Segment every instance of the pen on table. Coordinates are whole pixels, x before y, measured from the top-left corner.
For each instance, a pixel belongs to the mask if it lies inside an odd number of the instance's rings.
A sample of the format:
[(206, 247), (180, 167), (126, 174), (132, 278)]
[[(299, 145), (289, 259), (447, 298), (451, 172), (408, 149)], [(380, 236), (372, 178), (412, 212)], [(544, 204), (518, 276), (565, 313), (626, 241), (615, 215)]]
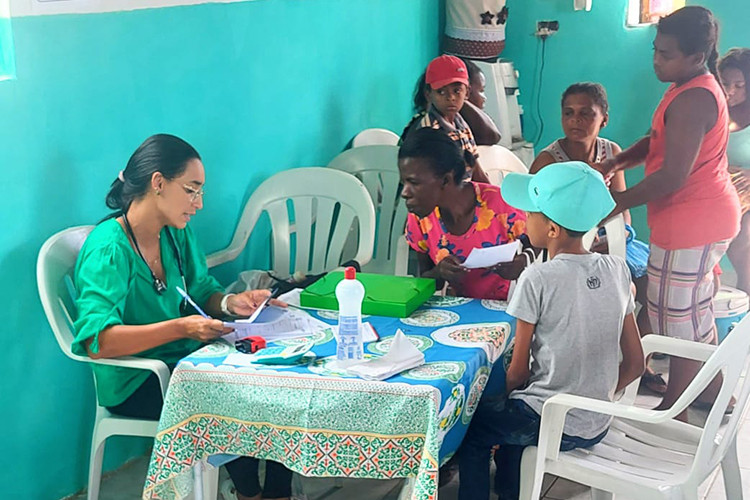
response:
[(178, 286), (174, 288), (176, 288), (179, 293), (189, 304), (193, 306), (200, 315), (207, 319), (211, 319), (211, 317), (204, 312), (198, 305), (187, 293), (187, 292)]

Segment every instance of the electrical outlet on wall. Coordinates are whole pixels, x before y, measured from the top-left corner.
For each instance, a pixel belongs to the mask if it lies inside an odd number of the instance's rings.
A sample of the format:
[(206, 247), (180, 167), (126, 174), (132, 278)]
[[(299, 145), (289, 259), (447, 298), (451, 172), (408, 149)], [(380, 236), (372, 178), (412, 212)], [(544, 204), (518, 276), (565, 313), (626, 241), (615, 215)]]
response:
[(559, 22), (556, 20), (546, 20), (544, 21), (537, 21), (535, 36), (542, 38), (546, 38), (556, 33), (559, 29)]

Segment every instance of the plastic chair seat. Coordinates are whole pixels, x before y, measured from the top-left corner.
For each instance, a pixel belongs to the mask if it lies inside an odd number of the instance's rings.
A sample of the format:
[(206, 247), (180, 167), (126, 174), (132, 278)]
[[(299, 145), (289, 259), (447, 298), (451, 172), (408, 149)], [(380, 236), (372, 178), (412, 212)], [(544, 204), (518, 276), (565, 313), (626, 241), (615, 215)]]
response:
[[(750, 319), (743, 319), (719, 347), (649, 334), (643, 340), (645, 355), (660, 352), (705, 363), (692, 382), (670, 409), (652, 410), (633, 406), (640, 379), (636, 380), (627, 387), (623, 398), (613, 403), (560, 393), (547, 400), (543, 406), (538, 447), (528, 447), (522, 456), (520, 500), (539, 499), (544, 474), (549, 473), (591, 486), (595, 499), (613, 499), (615, 494), (645, 500), (698, 500), (697, 489), (716, 467), (721, 466), (728, 500), (742, 500), (743, 494), (736, 445), (737, 429), (747, 410), (750, 393), (750, 381), (743, 374), (750, 358)], [(591, 448), (558, 452), (566, 413), (571, 407), (613, 415), (613, 421), (609, 432), (601, 442)], [(720, 372), (723, 376), (723, 384), (702, 428), (675, 420), (708, 386)], [(734, 411), (724, 424), (724, 412), (734, 392), (737, 396)]]

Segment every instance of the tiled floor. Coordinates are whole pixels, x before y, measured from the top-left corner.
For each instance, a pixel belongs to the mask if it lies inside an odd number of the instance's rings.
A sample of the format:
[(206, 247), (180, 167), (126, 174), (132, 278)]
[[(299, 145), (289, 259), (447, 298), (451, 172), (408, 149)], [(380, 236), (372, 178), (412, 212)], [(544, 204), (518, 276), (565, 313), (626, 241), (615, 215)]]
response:
[[(301, 487), (308, 500), (317, 500), (326, 492), (325, 500), (397, 500), (403, 482), (399, 480), (386, 481), (370, 480), (343, 480), (343, 488), (336, 488), (332, 479), (323, 479), (301, 478)], [(113, 473), (107, 474), (103, 479), (99, 500), (134, 500), (140, 498), (149, 457), (145, 456), (132, 461)], [(559, 478), (547, 477), (545, 481), (544, 500), (587, 500), (591, 497), (587, 487)], [(743, 482), (743, 490), (746, 498), (750, 498), (750, 422), (750, 411), (739, 429), (737, 446)], [(699, 499), (704, 500), (735, 500), (726, 498), (723, 481), (719, 469), (699, 488)], [(458, 478), (439, 491), (440, 500), (457, 500)], [(659, 400), (653, 396), (640, 395), (637, 401), (638, 406), (655, 406)], [(689, 417), (692, 422), (700, 422), (705, 415), (692, 409)], [(85, 492), (68, 498), (72, 500), (82, 500), (86, 499)], [(219, 495), (219, 500), (228, 500)], [(618, 497), (618, 500), (633, 500)]]

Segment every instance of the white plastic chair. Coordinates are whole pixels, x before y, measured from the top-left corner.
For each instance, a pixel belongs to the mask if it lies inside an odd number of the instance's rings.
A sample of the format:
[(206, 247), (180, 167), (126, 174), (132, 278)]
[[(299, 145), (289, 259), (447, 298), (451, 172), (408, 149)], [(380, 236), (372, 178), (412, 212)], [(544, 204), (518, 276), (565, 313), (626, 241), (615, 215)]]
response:
[(524, 163), (512, 152), (508, 149), (499, 145), (493, 145), (489, 146), (478, 146), (479, 163), (493, 185), (500, 186), (506, 174), (511, 172), (524, 173), (528, 173), (528, 169)]
[[(147, 370), (157, 374), (163, 395), (166, 394), (170, 373), (165, 363), (159, 360), (140, 358), (131, 356), (107, 359), (92, 359), (87, 356), (80, 356), (72, 352), (71, 347), (74, 337), (72, 326), (75, 308), (75, 291), (73, 283), (73, 273), (77, 257), (81, 247), (94, 226), (80, 226), (64, 230), (50, 237), (44, 244), (39, 253), (37, 263), (37, 281), (39, 294), (46, 317), (60, 347), (66, 356), (77, 361)], [(124, 417), (111, 414), (108, 410), (97, 402), (95, 421), (91, 445), (88, 484), (88, 500), (98, 499), (103, 454), (106, 440), (112, 436), (135, 436), (152, 438), (156, 435), (158, 421)]]
[(408, 247), (404, 235), (405, 226), (408, 212), (404, 203), (400, 196), (399, 185), (400, 179), (397, 161), (398, 147), (384, 145), (360, 146), (344, 151), (329, 163), (328, 167), (347, 172), (358, 178), (367, 189), (374, 205), (377, 220), (376, 233), (376, 241), (372, 260), (362, 270), (366, 272), (403, 276), (407, 274), (408, 258)]
[[(595, 500), (613, 499), (615, 494), (642, 500), (698, 500), (698, 486), (720, 465), (722, 469), (727, 498), (731, 500), (742, 500), (743, 496), (736, 446), (737, 430), (746, 410), (750, 388), (748, 377), (743, 375), (750, 353), (750, 317), (742, 320), (719, 347), (649, 334), (643, 340), (645, 355), (655, 352), (706, 362), (693, 381), (670, 409), (659, 411), (632, 406), (640, 380), (630, 384), (619, 402), (609, 402), (565, 394), (553, 396), (543, 406), (538, 447), (528, 447), (522, 458), (521, 487), (520, 500), (539, 499), (544, 473), (549, 473), (591, 486)], [(614, 419), (607, 435), (600, 443), (590, 448), (559, 452), (559, 448), (565, 415), (572, 407), (612, 415)], [(703, 428), (673, 420), (695, 400), (721, 371), (723, 375), (723, 384)], [(736, 389), (737, 399), (734, 410), (726, 424), (722, 424), (724, 413)]]
[(389, 130), (381, 128), (371, 128), (360, 131), (354, 138), (352, 142), (352, 147), (355, 148), (364, 146), (379, 145), (389, 145), (393, 146), (397, 145), (400, 138), (397, 134)]
[[(607, 240), (609, 254), (619, 256), (626, 259), (626, 232), (624, 218), (622, 214), (618, 215), (610, 219), (603, 225)], [(584, 248), (590, 249), (593, 244), (599, 228), (592, 229), (585, 234), (582, 239)]]
[[(337, 170), (320, 167), (291, 169), (277, 173), (262, 183), (247, 201), (231, 242), (228, 247), (207, 257), (208, 266), (212, 267), (235, 259), (243, 250), (251, 233), (262, 213), (267, 213), (270, 219), (272, 231), (273, 257), (271, 268), (279, 276), (287, 276), (299, 271), (309, 274), (316, 274), (334, 269), (340, 265), (343, 248), (352, 225), (357, 218), (359, 233), (359, 241), (355, 258), (363, 266), (372, 259), (375, 228), (375, 213), (369, 193), (363, 184), (352, 175)], [(291, 234), (295, 234), (294, 259), (292, 264)]]

